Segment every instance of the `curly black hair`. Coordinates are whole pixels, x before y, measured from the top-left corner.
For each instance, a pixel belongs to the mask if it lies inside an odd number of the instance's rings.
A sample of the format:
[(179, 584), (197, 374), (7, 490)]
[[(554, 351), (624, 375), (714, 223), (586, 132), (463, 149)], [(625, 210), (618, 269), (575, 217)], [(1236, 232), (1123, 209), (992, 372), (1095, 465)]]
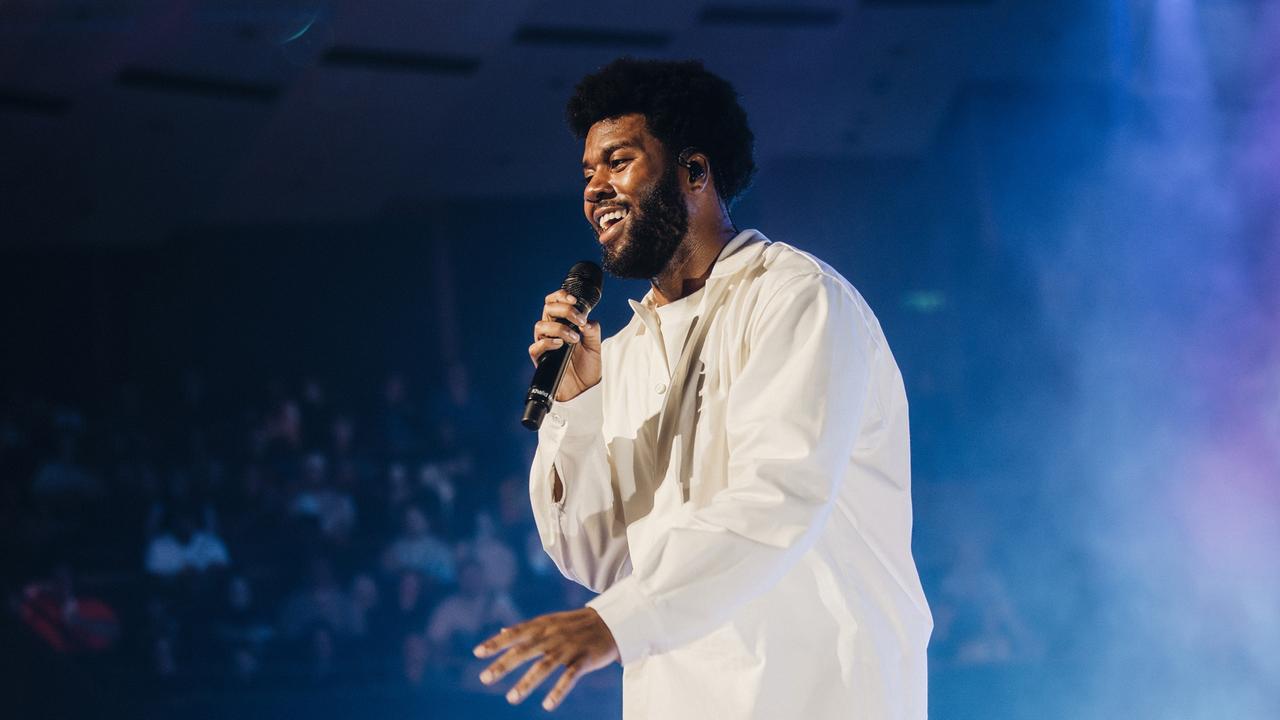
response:
[(712, 175), (718, 195), (729, 205), (749, 187), (756, 170), (754, 158), (754, 137), (736, 92), (730, 83), (707, 70), (699, 60), (675, 61), (649, 60), (621, 57), (580, 80), (567, 104), (566, 114), (571, 130), (578, 139), (585, 139), (591, 126), (599, 121), (631, 113), (643, 113), (649, 131), (662, 143), (671, 159), (684, 148), (693, 147), (707, 156), (714, 168)]

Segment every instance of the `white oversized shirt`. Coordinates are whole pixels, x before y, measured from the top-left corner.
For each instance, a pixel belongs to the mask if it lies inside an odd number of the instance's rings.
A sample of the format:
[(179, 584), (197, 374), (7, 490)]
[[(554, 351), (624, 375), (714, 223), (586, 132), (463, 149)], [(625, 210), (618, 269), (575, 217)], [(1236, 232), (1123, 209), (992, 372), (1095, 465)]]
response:
[[(933, 624), (910, 551), (911, 519), (908, 411), (902, 379), (875, 316), (857, 291), (833, 269), (811, 256), (749, 228), (725, 245), (702, 291), (679, 345), (678, 362), (668, 360), (651, 291), (634, 308), (632, 322), (602, 343), (602, 382), (569, 401), (555, 404), (541, 430), (529, 481), (533, 511), (544, 548), (565, 576), (601, 594), (589, 602), (613, 633), (622, 661), (624, 717), (630, 720), (926, 718), (926, 647)], [(563, 498), (552, 500), (555, 472), (563, 483)]]

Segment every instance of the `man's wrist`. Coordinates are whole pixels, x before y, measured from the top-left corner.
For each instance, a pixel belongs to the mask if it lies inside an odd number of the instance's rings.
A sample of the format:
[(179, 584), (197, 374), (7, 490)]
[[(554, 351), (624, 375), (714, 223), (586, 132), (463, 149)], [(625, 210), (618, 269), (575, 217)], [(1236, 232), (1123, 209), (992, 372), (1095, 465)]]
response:
[(590, 601), (586, 605), (596, 611), (609, 629), (618, 650), (620, 663), (625, 666), (651, 654), (662, 635), (655, 611), (643, 591), (636, 577), (632, 575), (624, 578)]
[(614, 636), (612, 631), (596, 609), (588, 605), (586, 609), (590, 610), (597, 620), (604, 631), (613, 647), (614, 653), (620, 657), (616, 639)]

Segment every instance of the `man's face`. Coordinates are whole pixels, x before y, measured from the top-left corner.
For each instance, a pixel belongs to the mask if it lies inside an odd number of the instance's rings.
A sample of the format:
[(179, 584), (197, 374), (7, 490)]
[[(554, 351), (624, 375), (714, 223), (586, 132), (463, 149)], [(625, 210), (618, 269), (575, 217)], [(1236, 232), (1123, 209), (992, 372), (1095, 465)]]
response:
[(584, 212), (602, 247), (604, 268), (616, 277), (647, 279), (655, 278), (667, 267), (688, 230), (688, 211), (674, 163), (667, 160), (667, 154), (661, 143), (647, 131), (643, 114), (629, 114), (595, 123), (586, 136), (583, 163), (584, 182)]

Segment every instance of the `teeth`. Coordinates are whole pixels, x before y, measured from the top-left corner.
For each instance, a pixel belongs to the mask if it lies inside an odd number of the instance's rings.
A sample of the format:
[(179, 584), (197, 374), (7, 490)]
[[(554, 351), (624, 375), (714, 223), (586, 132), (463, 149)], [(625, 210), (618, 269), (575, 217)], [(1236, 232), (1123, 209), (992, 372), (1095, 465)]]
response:
[(598, 221), (601, 228), (606, 229), (615, 222), (620, 220), (626, 215), (626, 211), (622, 210), (615, 210), (602, 215)]

